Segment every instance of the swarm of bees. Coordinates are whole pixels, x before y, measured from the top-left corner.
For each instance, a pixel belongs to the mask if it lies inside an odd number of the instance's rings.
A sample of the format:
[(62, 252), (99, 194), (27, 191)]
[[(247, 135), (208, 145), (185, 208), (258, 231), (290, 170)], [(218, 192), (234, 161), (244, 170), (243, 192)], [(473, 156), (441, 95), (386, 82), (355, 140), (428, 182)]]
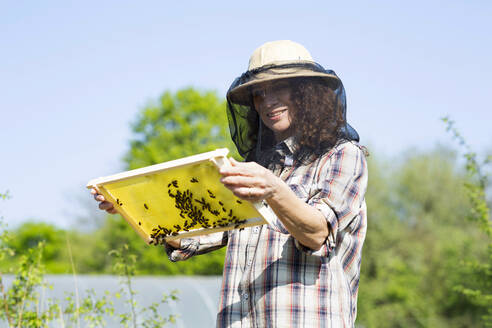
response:
[[(224, 207), (224, 203), (218, 200), (219, 209), (214, 208), (212, 203), (216, 198), (213, 192), (207, 189), (207, 193), (211, 201), (207, 201), (204, 197), (194, 197), (193, 193), (188, 189), (183, 191), (179, 189), (178, 180), (173, 180), (167, 185), (168, 191), (168, 196), (174, 199), (175, 206), (179, 211), (179, 216), (183, 219), (183, 223), (174, 225), (172, 229), (166, 228), (159, 225), (152, 229), (150, 244), (157, 245), (162, 245), (166, 236), (177, 236), (179, 231), (188, 231), (195, 228), (209, 228), (226, 227), (232, 225), (236, 228), (247, 221), (238, 218), (234, 213), (232, 209), (228, 210)], [(198, 179), (194, 177), (189, 181), (192, 183), (198, 183)], [(148, 210), (148, 205), (144, 203), (145, 210)], [(241, 200), (236, 200), (238, 204), (242, 204)]]

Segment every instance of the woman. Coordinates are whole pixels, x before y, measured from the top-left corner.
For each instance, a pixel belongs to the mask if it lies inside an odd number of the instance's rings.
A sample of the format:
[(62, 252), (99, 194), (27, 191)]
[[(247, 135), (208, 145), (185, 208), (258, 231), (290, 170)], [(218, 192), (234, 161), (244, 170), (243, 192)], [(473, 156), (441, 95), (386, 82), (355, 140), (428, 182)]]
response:
[[(343, 86), (336, 74), (315, 63), (304, 47), (291, 41), (275, 41), (267, 43), (256, 49), (250, 59), (248, 71), (235, 80), (227, 93), (229, 125), (234, 142), (246, 162), (232, 161), (232, 166), (221, 169), (222, 183), (240, 198), (251, 201), (265, 201), (278, 216), (271, 225), (259, 226), (193, 238), (186, 238), (166, 246), (169, 258), (173, 261), (183, 260), (227, 245), (217, 327), (349, 327), (354, 326), (362, 245), (365, 238), (367, 218), (364, 196), (367, 184), (367, 168), (363, 148), (358, 145), (358, 134), (345, 122), (345, 96)], [(101, 203), (102, 208), (112, 211), (111, 205)]]

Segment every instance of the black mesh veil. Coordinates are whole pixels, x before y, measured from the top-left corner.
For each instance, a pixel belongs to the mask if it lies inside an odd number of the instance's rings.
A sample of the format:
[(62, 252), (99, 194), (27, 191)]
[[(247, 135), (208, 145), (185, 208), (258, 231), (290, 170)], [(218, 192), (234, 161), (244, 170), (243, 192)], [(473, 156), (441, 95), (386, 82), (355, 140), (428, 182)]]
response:
[(338, 140), (350, 140), (359, 141), (359, 135), (346, 121), (346, 98), (343, 84), (334, 71), (325, 69), (319, 64), (312, 62), (292, 63), (267, 65), (245, 72), (232, 83), (227, 93), (227, 112), (230, 131), (232, 139), (236, 146), (240, 155), (247, 160), (254, 160), (263, 149), (273, 146), (275, 143), (272, 132), (262, 123), (254, 107), (251, 92), (251, 87), (260, 83), (282, 79), (288, 79), (293, 86), (298, 81), (315, 80), (328, 86), (333, 91), (335, 98), (334, 102), (339, 106), (343, 121), (336, 132)]

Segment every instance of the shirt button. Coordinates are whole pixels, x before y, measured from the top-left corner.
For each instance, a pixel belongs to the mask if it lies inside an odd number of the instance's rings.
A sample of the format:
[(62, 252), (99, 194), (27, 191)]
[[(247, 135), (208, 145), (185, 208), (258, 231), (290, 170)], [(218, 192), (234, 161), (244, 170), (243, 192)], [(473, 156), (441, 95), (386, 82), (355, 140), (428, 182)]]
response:
[(250, 260), (252, 259), (248, 260), (247, 264), (250, 265), (252, 264), (252, 260)]
[(258, 233), (259, 232), (259, 228), (258, 227), (254, 227), (253, 230), (254, 233)]
[(243, 296), (246, 301), (249, 297), (249, 296), (247, 293), (243, 295)]

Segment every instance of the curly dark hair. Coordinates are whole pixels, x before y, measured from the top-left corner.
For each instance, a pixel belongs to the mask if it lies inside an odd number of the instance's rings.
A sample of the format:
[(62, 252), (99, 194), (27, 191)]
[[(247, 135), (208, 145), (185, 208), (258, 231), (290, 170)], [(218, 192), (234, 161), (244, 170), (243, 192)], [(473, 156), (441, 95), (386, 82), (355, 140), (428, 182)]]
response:
[(294, 134), (296, 141), (296, 149), (294, 156), (297, 160), (310, 162), (316, 159), (328, 151), (338, 143), (343, 137), (341, 130), (346, 124), (345, 112), (345, 108), (338, 100), (338, 98), (331, 87), (317, 78), (301, 78), (291, 81), (292, 91), (292, 101), (295, 105), (296, 109), (293, 114), (293, 122)]
[[(305, 163), (309, 163), (315, 160), (328, 151), (343, 139), (342, 128), (346, 125), (345, 112), (345, 108), (336, 95), (331, 86), (326, 83), (321, 79), (311, 77), (309, 78), (294, 78), (288, 80), (291, 91), (291, 100), (296, 109), (292, 111), (293, 119), (292, 123), (293, 131), (293, 135), (296, 141), (294, 155), (294, 159)], [(268, 148), (273, 146), (272, 142), (274, 139), (272, 131), (262, 124), (262, 148)], [(258, 124), (259, 118), (257, 112), (253, 110), (249, 117), (250, 124)], [(260, 159), (252, 152), (247, 160), (253, 160), (262, 163), (267, 158)], [(269, 157), (266, 153), (262, 155)]]

